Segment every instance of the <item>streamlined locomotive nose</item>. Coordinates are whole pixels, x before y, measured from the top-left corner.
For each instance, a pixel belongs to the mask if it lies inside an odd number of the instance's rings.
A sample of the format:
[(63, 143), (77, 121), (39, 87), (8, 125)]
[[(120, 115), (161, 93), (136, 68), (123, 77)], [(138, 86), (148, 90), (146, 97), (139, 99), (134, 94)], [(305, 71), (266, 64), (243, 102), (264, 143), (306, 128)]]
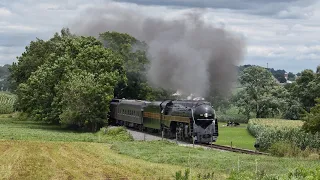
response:
[(213, 109), (210, 105), (201, 105), (197, 107), (196, 108), (194, 113), (195, 117), (194, 116), (195, 120), (200, 119), (204, 119), (202, 120), (209, 119), (207, 120), (211, 119), (214, 119), (215, 117), (215, 113)]
[(196, 107), (194, 113), (194, 133), (196, 138), (198, 142), (204, 142), (206, 143), (215, 141), (217, 139), (218, 133), (217, 121), (215, 116), (215, 112), (214, 110), (210, 105), (206, 104), (203, 104)]

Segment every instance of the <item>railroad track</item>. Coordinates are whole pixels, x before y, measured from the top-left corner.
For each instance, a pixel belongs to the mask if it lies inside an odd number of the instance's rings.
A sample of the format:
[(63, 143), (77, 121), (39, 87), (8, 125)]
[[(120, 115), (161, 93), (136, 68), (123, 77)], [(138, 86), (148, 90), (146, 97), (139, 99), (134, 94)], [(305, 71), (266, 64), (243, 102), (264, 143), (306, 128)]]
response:
[(211, 145), (202, 145), (209, 148), (210, 148), (223, 150), (228, 151), (234, 152), (247, 154), (258, 155), (269, 155), (268, 153), (264, 153), (262, 152), (256, 151), (245, 149), (238, 148), (227, 146), (225, 146), (213, 144)]
[[(270, 155), (267, 153), (265, 153), (257, 151), (245, 149), (238, 148), (227, 146), (220, 145), (214, 144), (200, 144), (196, 143), (195, 145), (204, 147), (209, 148), (222, 150), (239, 153), (255, 155)], [(128, 130), (134, 131), (136, 132), (148, 134), (156, 137), (161, 138), (161, 135), (157, 134), (158, 133), (142, 132), (132, 128), (127, 127)], [(189, 143), (187, 144), (191, 145), (193, 144), (188, 141), (180, 140), (176, 141), (175, 139), (162, 138), (168, 140), (172, 142), (176, 142), (180, 144), (181, 143)]]

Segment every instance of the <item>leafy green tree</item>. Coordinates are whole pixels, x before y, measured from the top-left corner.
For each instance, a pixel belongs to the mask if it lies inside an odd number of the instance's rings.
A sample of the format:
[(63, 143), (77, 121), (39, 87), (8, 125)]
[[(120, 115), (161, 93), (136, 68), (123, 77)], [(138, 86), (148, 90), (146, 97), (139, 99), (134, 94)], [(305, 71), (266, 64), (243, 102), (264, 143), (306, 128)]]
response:
[[(52, 52), (48, 52), (49, 55), (43, 57), (43, 63), (32, 72), (29, 78), (24, 82), (20, 83), (17, 89), (18, 100), (17, 107), (21, 110), (31, 115), (33, 118), (50, 123), (60, 123), (68, 125), (75, 125), (79, 127), (89, 128), (94, 131), (98, 128), (98, 125), (106, 121), (106, 114), (108, 111), (108, 103), (113, 96), (114, 88), (116, 84), (124, 79), (123, 57), (109, 49), (104, 48), (102, 43), (93, 37), (83, 37), (71, 36), (66, 33), (61, 36), (55, 36), (56, 45), (61, 50), (57, 52), (57, 48), (52, 48)], [(36, 48), (31, 51), (25, 52), (23, 61), (28, 64), (27, 60), (32, 61), (35, 53), (38, 49)], [(16, 74), (15, 70), (22, 69), (18, 63), (17, 68), (12, 70)]]
[(295, 81), (295, 77), (296, 78), (294, 74), (291, 72), (289, 72), (288, 75), (288, 80), (293, 81)]
[(305, 118), (304, 117), (305, 122), (302, 128), (308, 132), (314, 133), (319, 132), (320, 132), (320, 98), (319, 98), (315, 100), (317, 103), (314, 107), (311, 108), (310, 113), (307, 114)]
[(250, 119), (250, 113), (253, 112), (256, 114), (256, 118), (273, 117), (280, 114), (282, 109), (285, 104), (285, 100), (283, 98), (287, 93), (285, 89), (277, 84), (276, 81), (270, 72), (264, 68), (257, 66), (253, 66), (245, 69), (242, 73), (239, 80), (242, 86), (244, 87), (243, 90), (239, 91), (235, 97), (234, 96), (235, 105), (240, 108), (240, 113), (245, 114)]
[(34, 71), (35, 72), (42, 64), (46, 63), (50, 56), (62, 56), (65, 50), (63, 48), (65, 47), (61, 44), (61, 40), (66, 37), (71, 37), (76, 36), (71, 34), (68, 28), (63, 28), (61, 31), (61, 35), (55, 33), (54, 37), (47, 41), (42, 40), (37, 38), (36, 41), (31, 41), (29, 45), (30, 46), (26, 46), (25, 51), (21, 56), (17, 58), (18, 62), (14, 62), (10, 68), (11, 75), (9, 79), (10, 83), (12, 89), (15, 90), (20, 83), (25, 83)]
[(292, 97), (298, 100), (302, 105), (304, 109), (305, 110), (309, 112), (311, 107), (315, 106), (315, 100), (318, 96), (319, 98), (320, 88), (320, 84), (319, 86), (320, 80), (320, 74), (315, 74), (312, 70), (308, 69), (301, 72), (301, 76), (299, 76), (293, 84), (288, 87), (288, 89), (292, 95)]

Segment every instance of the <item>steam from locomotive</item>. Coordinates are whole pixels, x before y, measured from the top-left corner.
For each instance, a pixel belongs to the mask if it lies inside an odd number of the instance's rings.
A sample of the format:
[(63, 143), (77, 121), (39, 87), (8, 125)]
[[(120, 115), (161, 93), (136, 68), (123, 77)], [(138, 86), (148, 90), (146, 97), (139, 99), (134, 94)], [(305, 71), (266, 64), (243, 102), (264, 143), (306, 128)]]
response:
[(214, 89), (221, 94), (229, 90), (236, 77), (236, 69), (233, 65), (237, 65), (242, 61), (244, 53), (244, 43), (242, 39), (222, 28), (215, 27), (206, 23), (204, 14), (194, 10), (187, 10), (179, 11), (179, 15), (175, 17), (165, 18), (168, 13), (164, 14), (161, 18), (156, 16), (147, 16), (146, 13), (142, 13), (147, 7), (129, 4), (110, 2), (101, 7), (92, 7), (87, 9), (71, 27), (71, 30), (77, 34), (97, 36), (99, 33), (107, 31), (115, 31), (130, 34), (138, 39), (146, 42), (149, 46), (148, 53), (151, 64), (148, 73), (150, 84), (167, 89), (175, 89), (188, 94), (192, 93), (201, 96), (205, 96)]

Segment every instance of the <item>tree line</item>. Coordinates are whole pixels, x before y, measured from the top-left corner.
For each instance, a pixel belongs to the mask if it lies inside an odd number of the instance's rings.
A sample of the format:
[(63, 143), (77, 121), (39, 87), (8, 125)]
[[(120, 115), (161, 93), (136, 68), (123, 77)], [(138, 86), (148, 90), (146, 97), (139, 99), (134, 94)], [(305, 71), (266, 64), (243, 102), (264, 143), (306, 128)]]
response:
[(293, 83), (283, 85), (277, 81), (270, 70), (266, 68), (258, 66), (249, 66), (242, 70), (239, 75), (239, 82), (241, 85), (241, 90), (236, 93), (229, 98), (224, 100), (228, 106), (217, 107), (220, 108), (225, 108), (233, 105), (239, 109), (239, 113), (244, 114), (248, 119), (252, 117), (259, 118), (271, 118), (278, 117), (293, 120), (304, 120), (305, 122), (303, 127), (306, 131), (314, 133), (315, 132), (320, 131), (320, 81), (320, 66), (318, 66), (316, 71), (308, 69), (302, 71)]
[[(11, 89), (17, 96), (16, 109), (25, 113), (32, 119), (52, 124), (59, 124), (66, 127), (95, 131), (107, 123), (107, 115), (109, 111), (109, 103), (112, 98), (119, 98), (153, 100), (161, 100), (170, 98), (174, 91), (150, 86), (147, 81), (147, 69), (151, 62), (147, 57), (148, 45), (144, 42), (137, 39), (128, 34), (108, 31), (100, 34), (98, 38), (73, 35), (68, 28), (63, 28), (60, 33), (55, 33), (53, 37), (46, 41), (39, 39), (31, 41), (17, 61), (8, 67), (10, 75), (8, 79)], [(319, 71), (305, 70), (301, 72), (295, 82), (284, 86), (280, 85), (275, 73), (283, 74), (283, 71), (248, 65), (239, 67), (239, 82), (242, 88), (239, 92), (230, 97), (222, 97), (212, 91), (209, 98), (215, 109), (226, 109), (232, 105), (238, 107), (239, 112), (250, 118), (253, 113), (255, 117), (262, 118), (280, 116), (287, 119), (315, 118), (307, 113), (314, 113), (320, 88), (319, 84), (320, 78)]]
[[(32, 119), (52, 124), (60, 124), (65, 127), (72, 128), (95, 131), (100, 127), (107, 123), (107, 115), (109, 111), (109, 103), (113, 97), (123, 98), (154, 100), (170, 97), (171, 92), (158, 88), (153, 88), (148, 85), (147, 81), (145, 68), (150, 63), (146, 55), (147, 47), (145, 43), (138, 40), (128, 34), (123, 34), (115, 32), (104, 32), (97, 38), (92, 37), (78, 36), (71, 33), (68, 28), (63, 28), (60, 33), (55, 33), (53, 37), (46, 41), (39, 39), (31, 42), (26, 48), (25, 52), (18, 58), (18, 62), (14, 63), (10, 69), (11, 74), (10, 77), (11, 88), (18, 97), (16, 104), (16, 109), (25, 113)], [(132, 46), (139, 46), (136, 51), (132, 51)]]

